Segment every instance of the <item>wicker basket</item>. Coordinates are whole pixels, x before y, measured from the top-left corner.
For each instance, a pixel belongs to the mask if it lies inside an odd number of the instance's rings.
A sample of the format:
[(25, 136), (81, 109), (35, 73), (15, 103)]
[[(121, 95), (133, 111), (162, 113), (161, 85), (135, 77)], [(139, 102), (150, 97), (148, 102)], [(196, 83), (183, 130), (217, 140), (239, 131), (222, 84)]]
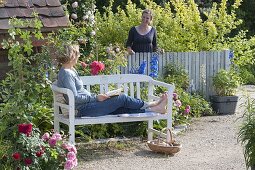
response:
[[(166, 130), (170, 133), (170, 141), (164, 141), (162, 138), (161, 139), (159, 134), (158, 139), (152, 140), (153, 141), (148, 141), (147, 143), (150, 149), (155, 152), (168, 154), (172, 154), (172, 155), (180, 151), (180, 150), (182, 146), (181, 144), (176, 143), (173, 139), (172, 131), (169, 129)], [(160, 132), (162, 133), (162, 132), (164, 129)]]

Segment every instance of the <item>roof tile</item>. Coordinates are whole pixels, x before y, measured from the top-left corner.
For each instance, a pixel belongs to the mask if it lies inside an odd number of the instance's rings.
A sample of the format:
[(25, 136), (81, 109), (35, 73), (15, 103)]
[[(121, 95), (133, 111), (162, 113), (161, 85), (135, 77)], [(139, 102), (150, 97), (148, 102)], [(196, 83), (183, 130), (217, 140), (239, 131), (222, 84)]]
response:
[(18, 3), (17, 0), (7, 0), (4, 6), (7, 7), (16, 7), (20, 5)]
[(0, 8), (0, 18), (9, 18), (9, 16), (5, 8)]
[(51, 16), (65, 16), (65, 13), (62, 7), (63, 6), (58, 6), (60, 7), (53, 7), (47, 8), (50, 10), (51, 14)]
[(56, 19), (57, 22), (59, 27), (64, 27), (69, 25), (70, 23), (70, 22), (67, 16), (61, 16), (63, 17), (53, 18)]
[(18, 0), (18, 5), (21, 7), (30, 7), (29, 2), (31, 0)]
[(57, 20), (55, 20), (51, 18), (40, 16), (40, 18), (42, 22), (44, 27), (58, 27), (58, 25), (56, 21)]
[(32, 0), (28, 0), (29, 6), (29, 7), (33, 7), (34, 6)]
[(60, 1), (54, 0), (46, 0), (46, 4), (49, 6), (61, 6), (61, 5)]
[(35, 10), (39, 15), (50, 16), (51, 16), (51, 13), (49, 9), (50, 8), (44, 7), (40, 8), (35, 8)]
[(34, 8), (20, 8), (21, 14), (23, 14), (19, 17), (25, 17), (29, 18), (32, 17), (32, 13), (34, 12)]
[(1, 19), (0, 22), (0, 31), (1, 29), (5, 30), (10, 28), (9, 21), (9, 19)]
[(33, 4), (36, 6), (45, 7), (46, 5), (46, 1), (44, 0), (32, 0)]
[(11, 17), (19, 17), (23, 16), (23, 15), (20, 8), (6, 8), (7, 12), (10, 18)]

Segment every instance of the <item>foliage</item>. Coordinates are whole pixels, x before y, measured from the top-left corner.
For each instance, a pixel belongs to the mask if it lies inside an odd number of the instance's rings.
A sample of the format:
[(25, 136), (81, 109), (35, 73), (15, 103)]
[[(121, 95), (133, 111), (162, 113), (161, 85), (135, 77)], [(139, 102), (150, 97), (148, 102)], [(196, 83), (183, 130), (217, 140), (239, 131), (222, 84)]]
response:
[(180, 65), (170, 64), (169, 63), (166, 67), (165, 65), (164, 74), (163, 76), (166, 82), (170, 82), (175, 84), (177, 88), (178, 87), (179, 87), (185, 90), (187, 90), (189, 87), (189, 76), (185, 69)]
[(246, 102), (242, 104), (246, 107), (245, 108), (243, 116), (243, 121), (241, 125), (239, 130), (238, 137), (239, 141), (244, 145), (244, 155), (246, 163), (247, 168), (255, 165), (255, 134), (254, 136), (255, 130), (255, 114), (254, 116), (255, 110), (255, 101), (248, 96), (247, 97), (247, 102)]
[[(9, 63), (12, 68), (7, 74), (6, 78), (1, 81), (0, 91), (0, 95), (4, 103), (1, 104), (0, 109), (0, 119), (1, 123), (0, 128), (0, 133), (4, 139), (15, 138), (16, 136), (12, 133), (18, 123), (32, 121), (33, 117), (36, 119), (35, 111), (42, 107), (46, 107), (45, 113), (52, 113), (52, 98), (49, 98), (49, 94), (51, 94), (49, 77), (47, 73), (52, 73), (51, 60), (47, 52), (42, 49), (33, 48), (32, 41), (35, 40), (42, 41), (44, 38), (40, 30), (42, 26), (42, 24), (35, 13), (35, 18), (28, 20), (12, 19), (11, 24), (13, 27), (8, 30), (9, 34), (8, 39), (4, 39), (2, 43), (3, 48), (9, 50), (8, 55)], [(34, 29), (27, 30), (21, 28), (24, 27), (31, 27)], [(53, 117), (49, 115), (48, 119), (43, 120), (45, 121)], [(53, 124), (49, 120), (46, 124)], [(36, 53), (36, 51), (40, 51), (43, 53)]]
[(213, 85), (215, 89), (216, 94), (220, 96), (231, 96), (235, 94), (236, 90), (240, 83), (240, 79), (237, 73), (232, 69), (228, 71), (222, 69), (214, 76), (213, 77)]
[(13, 142), (12, 146), (7, 149), (4, 154), (0, 155), (2, 159), (1, 160), (1, 165), (11, 167), (14, 169), (71, 169), (77, 165), (77, 161), (76, 154), (77, 152), (75, 146), (69, 144), (65, 142), (62, 135), (58, 133), (51, 133), (53, 134), (45, 133), (41, 138), (39, 129), (35, 128), (32, 128), (32, 124), (19, 124), (13, 133), (17, 133), (17, 139)]
[(240, 74), (239, 74), (243, 83), (244, 84), (255, 85), (255, 68), (254, 70), (255, 66), (253, 64), (249, 64), (251, 65), (243, 66), (240, 68)]

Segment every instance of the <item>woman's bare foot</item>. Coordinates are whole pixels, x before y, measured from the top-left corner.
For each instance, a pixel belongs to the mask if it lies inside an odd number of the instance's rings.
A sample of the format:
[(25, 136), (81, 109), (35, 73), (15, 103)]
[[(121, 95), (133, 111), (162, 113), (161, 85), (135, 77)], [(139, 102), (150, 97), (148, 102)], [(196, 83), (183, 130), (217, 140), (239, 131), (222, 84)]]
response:
[(159, 104), (158, 102), (158, 105), (150, 107), (150, 110), (154, 112), (161, 113), (166, 113), (167, 111), (166, 107), (167, 103), (167, 94)]
[(165, 93), (161, 95), (159, 100), (155, 101), (149, 103), (149, 107), (153, 107), (158, 105), (159, 104), (164, 100), (167, 99), (167, 94)]

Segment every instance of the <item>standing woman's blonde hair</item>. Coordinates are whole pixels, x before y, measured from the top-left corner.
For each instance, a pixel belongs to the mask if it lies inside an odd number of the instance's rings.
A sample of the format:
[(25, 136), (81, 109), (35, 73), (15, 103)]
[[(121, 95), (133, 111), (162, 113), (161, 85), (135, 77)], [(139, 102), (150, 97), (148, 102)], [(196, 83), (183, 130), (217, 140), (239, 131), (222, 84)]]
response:
[(151, 18), (150, 17), (151, 21), (153, 19), (153, 15), (151, 10), (149, 9), (145, 9), (144, 11), (143, 9), (142, 15), (145, 14), (149, 14)]

